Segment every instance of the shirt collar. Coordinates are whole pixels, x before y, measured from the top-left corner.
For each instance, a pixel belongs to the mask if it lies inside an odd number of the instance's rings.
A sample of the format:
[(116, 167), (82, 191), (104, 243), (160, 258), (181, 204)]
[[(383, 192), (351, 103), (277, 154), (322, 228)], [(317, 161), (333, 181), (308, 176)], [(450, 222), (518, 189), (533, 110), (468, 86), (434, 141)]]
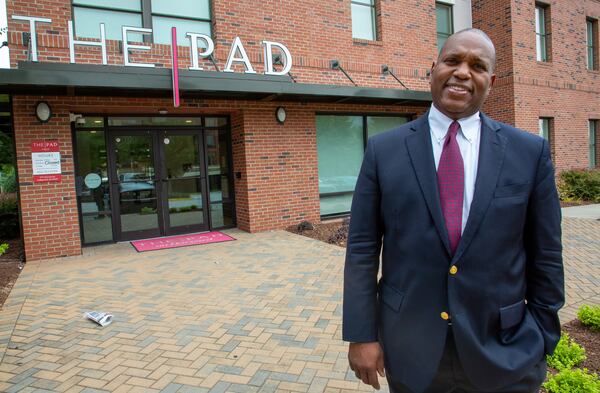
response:
[[(453, 120), (437, 109), (433, 103), (428, 116), (431, 132), (435, 139), (440, 143), (445, 137), (449, 127)], [(458, 120), (461, 127), (460, 130), (465, 139), (472, 144), (480, 130), (480, 112), (478, 111), (472, 115)]]

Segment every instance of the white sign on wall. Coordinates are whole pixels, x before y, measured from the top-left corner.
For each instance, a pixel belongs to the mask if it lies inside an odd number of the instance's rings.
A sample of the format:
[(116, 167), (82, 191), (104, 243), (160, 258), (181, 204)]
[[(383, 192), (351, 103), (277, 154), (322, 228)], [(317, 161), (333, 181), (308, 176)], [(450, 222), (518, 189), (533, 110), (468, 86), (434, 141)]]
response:
[(32, 155), (32, 163), (33, 179), (35, 183), (42, 182), (61, 182), (61, 164), (60, 157), (59, 142), (55, 140), (45, 140), (43, 141), (35, 141), (31, 143)]

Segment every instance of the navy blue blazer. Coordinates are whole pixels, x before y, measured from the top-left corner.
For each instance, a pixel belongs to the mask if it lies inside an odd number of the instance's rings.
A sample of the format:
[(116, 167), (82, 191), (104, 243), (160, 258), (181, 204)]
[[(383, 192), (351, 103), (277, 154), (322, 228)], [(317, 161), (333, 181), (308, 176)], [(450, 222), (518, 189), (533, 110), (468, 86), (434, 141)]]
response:
[[(431, 382), (441, 358), (449, 325), (441, 316), (442, 311), (449, 313), (460, 362), (472, 383), (482, 389), (494, 389), (522, 378), (527, 371), (554, 350), (560, 336), (560, 324), (557, 313), (564, 303), (564, 285), (561, 238), (561, 214), (549, 148), (544, 139), (490, 119), (482, 114), (479, 162), (474, 194), (468, 219), (456, 253), (452, 257), (440, 203), (428, 119), (426, 115), (391, 131), (375, 136), (369, 140), (353, 198), (344, 277), (343, 340), (353, 342), (380, 342), (384, 350), (386, 373), (393, 382), (403, 383), (416, 392), (423, 391)], [(381, 255), (381, 276), (378, 280)]]

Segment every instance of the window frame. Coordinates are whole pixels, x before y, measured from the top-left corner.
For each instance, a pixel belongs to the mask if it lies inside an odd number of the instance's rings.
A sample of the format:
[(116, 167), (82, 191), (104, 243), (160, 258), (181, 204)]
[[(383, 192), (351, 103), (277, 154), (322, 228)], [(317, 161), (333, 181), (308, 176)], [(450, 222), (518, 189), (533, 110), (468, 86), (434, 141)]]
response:
[[(547, 20), (546, 10), (548, 7), (543, 4), (537, 3), (535, 5), (535, 57), (536, 61), (546, 63), (549, 61), (548, 50), (548, 32), (546, 28)], [(540, 37), (541, 47), (538, 44), (538, 37)], [(538, 27), (539, 26), (540, 30), (538, 33)]]
[[(538, 122), (538, 135), (546, 140), (548, 143), (553, 161), (555, 157), (554, 128), (554, 117), (548, 117), (540, 116)], [(544, 121), (547, 125), (545, 130), (541, 127)]]
[(377, 18), (377, 0), (367, 0), (372, 3), (369, 5), (364, 3), (365, 0), (351, 0), (350, 2), (351, 20), (352, 18), (352, 7), (353, 5), (370, 8), (371, 13), (371, 18), (373, 39), (371, 39), (360, 37), (354, 37), (354, 29), (352, 28), (352, 39), (371, 41), (378, 41), (379, 39), (378, 27)]
[[(438, 54), (442, 48), (439, 44), (439, 39), (440, 35), (445, 35), (445, 39), (448, 39), (454, 32), (454, 6), (455, 5), (443, 2), (437, 1), (435, 2), (436, 10), (436, 44), (438, 48)], [(449, 19), (450, 33), (439, 31), (439, 24), (437, 18), (437, 13), (438, 7), (445, 8), (448, 10)]]
[[(142, 20), (142, 24), (141, 28), (148, 28), (153, 30), (153, 34), (143, 34), (143, 43), (154, 43), (154, 37), (153, 18), (154, 16), (166, 18), (186, 20), (186, 21), (207, 22), (210, 26), (210, 34), (211, 38), (214, 38), (213, 34), (214, 30), (213, 21), (213, 7), (212, 0), (208, 0), (208, 7), (209, 19), (203, 18), (196, 18), (184, 16), (177, 16), (160, 13), (154, 13), (152, 10), (151, 0), (140, 0), (140, 11), (125, 10), (112, 7), (74, 4), (74, 0), (71, 0), (71, 17), (73, 21), (73, 25), (74, 35), (77, 30), (76, 27), (75, 8), (84, 8), (92, 10), (97, 10), (117, 12), (128, 13), (137, 15), (141, 15)], [(76, 36), (76, 38), (91, 38), (89, 37), (80, 37)], [(121, 42), (122, 38), (115, 41)]]
[[(593, 18), (588, 17), (586, 20), (586, 68), (589, 70), (595, 71), (599, 70), (599, 59), (598, 34), (598, 20)], [(591, 29), (591, 35), (590, 32), (590, 27)]]
[[(316, 121), (318, 116), (338, 116), (342, 117), (347, 116), (362, 117), (362, 126), (363, 152), (366, 151), (367, 143), (369, 137), (368, 122), (368, 118), (373, 117), (388, 117), (405, 118), (406, 120), (405, 124), (411, 121), (416, 117), (415, 113), (377, 113), (333, 112), (322, 111), (324, 112), (315, 112), (315, 131), (318, 132), (316, 129)], [(328, 219), (330, 218), (345, 217), (349, 216), (350, 211), (342, 212), (327, 214), (321, 214), (320, 217)], [(338, 196), (351, 194), (355, 191), (343, 191), (337, 192), (319, 193), (319, 204), (322, 196)], [(319, 179), (319, 175), (317, 173), (317, 179)], [(317, 160), (318, 162), (318, 155)]]
[[(552, 63), (552, 17), (550, 5), (542, 2), (536, 2), (535, 5), (534, 20), (535, 42), (535, 58), (538, 63)], [(540, 49), (538, 46), (538, 36), (541, 37), (541, 42), (543, 46), (543, 53), (539, 53), (541, 59), (538, 59), (538, 53)], [(538, 24), (538, 10), (542, 19)], [(540, 29), (543, 29), (543, 33), (537, 31), (537, 25), (539, 25)]]
[(600, 164), (598, 161), (599, 146), (598, 141), (600, 134), (599, 126), (600, 121), (597, 119), (588, 119), (588, 131), (589, 153), (589, 168), (592, 169), (599, 168)]

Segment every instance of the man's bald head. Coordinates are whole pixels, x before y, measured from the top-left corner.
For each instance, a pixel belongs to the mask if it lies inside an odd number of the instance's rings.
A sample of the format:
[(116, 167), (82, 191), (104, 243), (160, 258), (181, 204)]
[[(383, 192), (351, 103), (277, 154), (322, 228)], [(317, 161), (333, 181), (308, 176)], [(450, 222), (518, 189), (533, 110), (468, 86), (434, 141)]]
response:
[(447, 39), (439, 55), (438, 60), (432, 67), (430, 80), (433, 104), (439, 110), (447, 116), (455, 120), (467, 117), (479, 111), (488, 95), (494, 83), (496, 77), (494, 73), (495, 53), (494, 45), (485, 33), (477, 29), (467, 29), (454, 34)]
[(459, 36), (463, 34), (473, 34), (479, 36), (482, 40), (482, 44), (488, 47), (489, 51), (490, 58), (492, 61), (492, 72), (494, 71), (496, 62), (496, 52), (495, 47), (490, 37), (483, 31), (479, 29), (475, 28), (468, 28), (459, 31), (450, 36), (446, 41), (440, 52), (438, 58), (439, 62), (439, 56), (441, 56), (445, 49), (447, 45), (450, 41), (455, 39)]

